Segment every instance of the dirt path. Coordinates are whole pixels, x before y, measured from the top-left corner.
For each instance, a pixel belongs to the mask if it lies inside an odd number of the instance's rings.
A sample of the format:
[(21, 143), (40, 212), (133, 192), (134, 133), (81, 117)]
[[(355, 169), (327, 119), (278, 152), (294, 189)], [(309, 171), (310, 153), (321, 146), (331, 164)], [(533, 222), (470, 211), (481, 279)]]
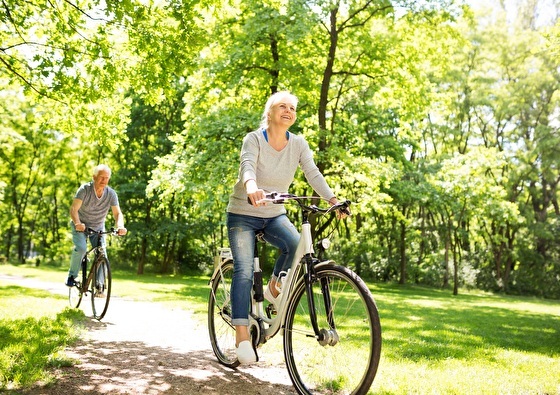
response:
[[(111, 296), (109, 309), (102, 322), (92, 319), (87, 321), (87, 330), (81, 340), (65, 350), (66, 355), (81, 362), (71, 367), (56, 370), (57, 383), (48, 387), (36, 387), (19, 393), (28, 395), (121, 394), (227, 394), (238, 395), (295, 394), (283, 363), (272, 364), (266, 361), (265, 349), (261, 354), (262, 361), (253, 366), (232, 370), (221, 365), (216, 361), (209, 342), (207, 328), (192, 319), (190, 312), (178, 309), (172, 310), (164, 308), (156, 303), (134, 302)], [(55, 293), (66, 294), (67, 290), (63, 284), (54, 284), (0, 274), (0, 279), (24, 287), (45, 289)], [(86, 299), (83, 308), (86, 315), (92, 315)], [(280, 338), (270, 340), (278, 342)]]

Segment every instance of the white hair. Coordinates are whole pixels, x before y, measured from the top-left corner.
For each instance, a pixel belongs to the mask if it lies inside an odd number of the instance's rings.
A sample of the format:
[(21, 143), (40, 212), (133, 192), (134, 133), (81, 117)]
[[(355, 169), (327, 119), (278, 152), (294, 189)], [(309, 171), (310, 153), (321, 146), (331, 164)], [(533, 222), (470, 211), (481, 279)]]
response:
[(100, 171), (104, 171), (107, 172), (111, 177), (111, 170), (107, 165), (103, 164), (100, 164), (96, 166), (93, 171), (93, 175), (94, 177), (97, 176)]

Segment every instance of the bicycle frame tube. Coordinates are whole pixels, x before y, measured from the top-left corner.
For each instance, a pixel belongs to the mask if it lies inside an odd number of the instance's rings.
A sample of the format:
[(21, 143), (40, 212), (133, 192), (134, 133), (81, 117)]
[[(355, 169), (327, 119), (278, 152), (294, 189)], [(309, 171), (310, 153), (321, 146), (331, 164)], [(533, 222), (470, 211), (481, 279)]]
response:
[[(283, 286), (284, 289), (280, 296), (279, 310), (275, 318), (269, 319), (261, 313), (262, 309), (262, 303), (256, 303), (253, 299), (253, 312), (266, 323), (270, 325), (265, 331), (265, 338), (269, 339), (275, 335), (284, 325), (287, 308), (287, 299), (291, 294), (299, 278), (299, 274), (302, 266), (306, 269), (303, 277), (310, 275), (311, 262), (314, 251), (311, 233), (311, 224), (304, 218), (300, 240), (289, 272)], [(316, 319), (314, 301), (308, 287), (307, 292), (311, 314), (312, 324), (317, 336), (319, 336), (319, 331)], [(310, 278), (302, 279), (308, 284), (307, 287), (311, 286)]]

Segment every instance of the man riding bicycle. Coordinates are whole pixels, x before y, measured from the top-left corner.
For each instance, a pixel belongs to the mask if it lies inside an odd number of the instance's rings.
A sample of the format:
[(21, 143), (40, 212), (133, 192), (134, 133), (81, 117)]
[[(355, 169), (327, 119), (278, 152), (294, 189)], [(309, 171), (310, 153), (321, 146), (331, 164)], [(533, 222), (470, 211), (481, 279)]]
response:
[[(75, 286), (75, 279), (79, 273), (80, 265), (82, 259), (87, 250), (87, 236), (83, 232), (89, 228), (97, 231), (105, 229), (105, 220), (109, 209), (111, 209), (116, 223), (117, 229), (119, 235), (124, 235), (128, 232), (124, 225), (124, 218), (120, 208), (117, 193), (108, 185), (111, 175), (111, 170), (107, 165), (101, 164), (94, 168), (93, 173), (93, 181), (80, 186), (75, 195), (70, 210), (72, 233), (74, 248), (72, 252), (69, 271), (67, 280), (65, 284), (70, 287)], [(97, 237), (102, 237), (101, 243), (104, 249), (105, 247), (103, 236), (95, 234), (89, 236), (91, 245), (96, 245), (97, 241)]]

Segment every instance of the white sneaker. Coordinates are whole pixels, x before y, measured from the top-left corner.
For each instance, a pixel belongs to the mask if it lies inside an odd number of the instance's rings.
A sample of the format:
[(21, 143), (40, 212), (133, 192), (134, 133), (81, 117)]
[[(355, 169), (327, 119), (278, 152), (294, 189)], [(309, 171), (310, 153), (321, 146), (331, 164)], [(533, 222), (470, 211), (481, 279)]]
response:
[(275, 287), (278, 292), (278, 296), (274, 297), (270, 289), (270, 280), (264, 292), (264, 297), (265, 299), (276, 307), (277, 302), (280, 298), (280, 294), (282, 293), (282, 283), (284, 278), (287, 277), (288, 273), (290, 269), (288, 271), (281, 271), (276, 279), (276, 282)]
[(246, 340), (239, 343), (239, 345), (236, 349), (236, 354), (238, 359), (241, 364), (251, 364), (257, 362), (257, 356), (254, 350), (250, 341)]
[(272, 304), (276, 307), (277, 302), (280, 297), (280, 292), (277, 297), (272, 296), (272, 293), (270, 289), (270, 283), (266, 288), (264, 292), (264, 297), (268, 302)]

